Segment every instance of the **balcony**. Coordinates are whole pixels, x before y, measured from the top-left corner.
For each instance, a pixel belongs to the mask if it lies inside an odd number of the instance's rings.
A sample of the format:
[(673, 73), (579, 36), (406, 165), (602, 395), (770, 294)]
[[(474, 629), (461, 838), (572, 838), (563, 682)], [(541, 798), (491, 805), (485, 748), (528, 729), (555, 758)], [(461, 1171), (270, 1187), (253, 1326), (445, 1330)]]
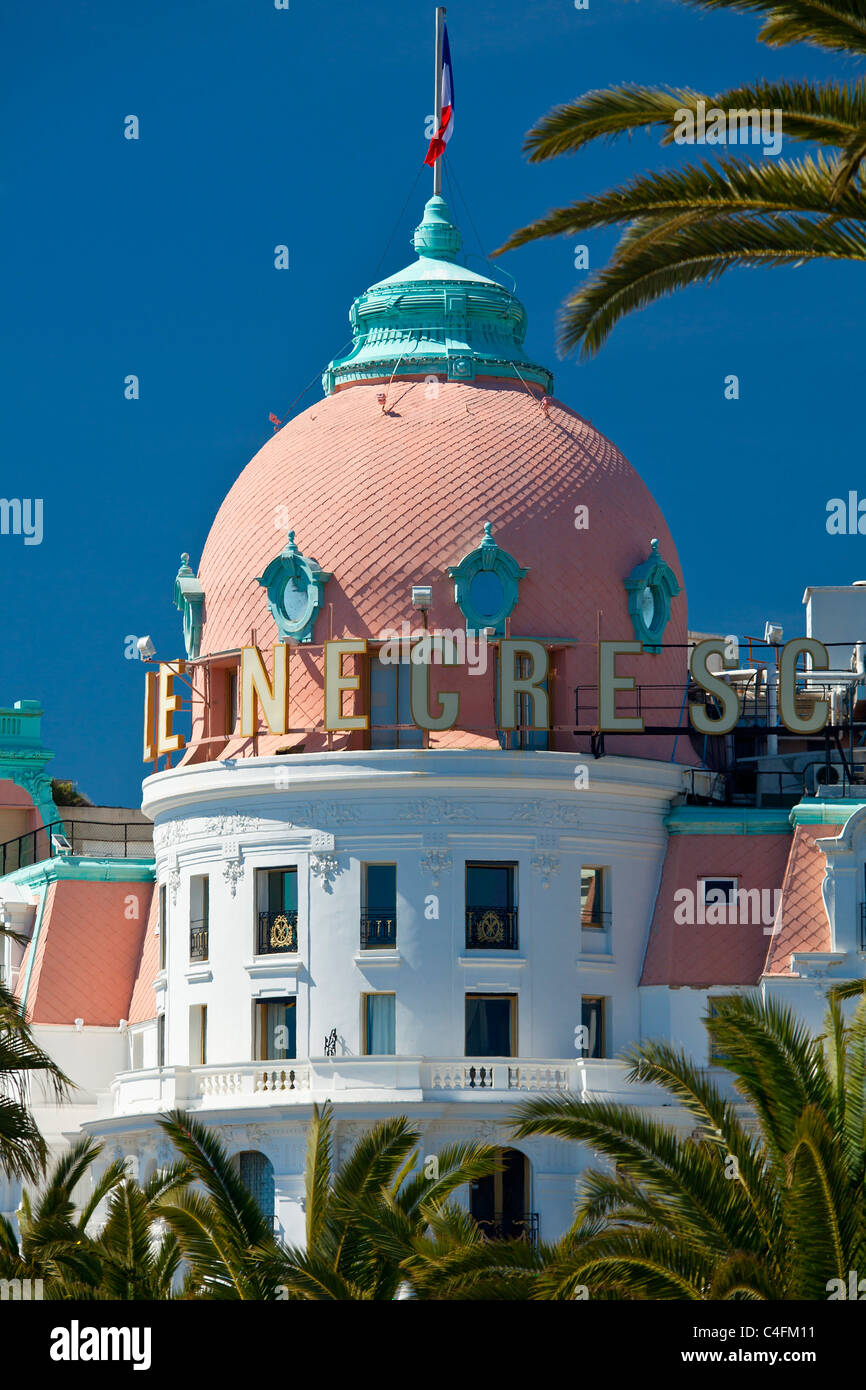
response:
[(190, 931), (190, 947), (189, 958), (191, 962), (200, 961), (207, 961), (209, 957), (209, 930), (206, 924), (201, 923), (192, 925)]
[(361, 913), (361, 950), (396, 949), (396, 915), (383, 915), (374, 911), (364, 909)]
[(500, 907), (477, 907), (466, 909), (466, 949), (497, 949), (518, 950), (518, 909), (504, 909)]
[(297, 910), (284, 909), (279, 911), (263, 911), (258, 914), (257, 954), (297, 953), (298, 947), (297, 922), (298, 915)]
[[(509, 1112), (528, 1093), (570, 1094), (582, 1100), (602, 1100), (651, 1106), (669, 1102), (669, 1097), (656, 1088), (627, 1081), (629, 1064), (614, 1060), (495, 1058), (457, 1058), (436, 1060), (412, 1056), (365, 1057), (341, 1056), (155, 1068), (144, 1068), (118, 1074), (112, 1086), (113, 1114), (140, 1114), (181, 1107), (198, 1111), (304, 1105), (330, 1100), (405, 1106), (424, 1102), (451, 1107), (506, 1106)], [(712, 1075), (717, 1085), (724, 1074), (714, 1067)]]
[(518, 1215), (508, 1216), (498, 1213), (491, 1219), (476, 1219), (476, 1224), (483, 1237), (489, 1240), (522, 1239), (534, 1246), (538, 1244), (539, 1217), (537, 1212), (528, 1212)]
[(581, 914), (580, 925), (583, 930), (595, 930), (604, 931), (610, 928), (612, 915), (610, 911), (590, 910)]

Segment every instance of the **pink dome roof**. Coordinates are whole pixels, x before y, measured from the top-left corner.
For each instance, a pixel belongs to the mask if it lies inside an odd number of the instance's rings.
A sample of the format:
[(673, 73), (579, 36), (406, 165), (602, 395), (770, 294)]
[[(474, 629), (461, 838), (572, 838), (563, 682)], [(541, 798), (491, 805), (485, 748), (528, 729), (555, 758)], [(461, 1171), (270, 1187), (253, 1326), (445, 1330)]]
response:
[[(387, 414), (376, 401), (382, 383), (356, 384), (318, 402), (275, 434), (244, 469), (220, 508), (204, 548), (199, 574), (205, 595), (201, 656), (256, 642), (261, 648), (279, 640), (264, 588), (257, 582), (293, 528), (299, 550), (331, 574), (313, 637), (318, 644), (329, 637), (328, 605), (333, 603), (333, 636), (375, 636), (407, 619), (416, 627), (418, 616), (409, 603), (411, 585), (433, 585), (432, 627), (452, 628), (464, 625), (446, 569), (480, 544), (485, 522), (490, 522), (496, 543), (528, 569), (511, 622), (512, 635), (575, 639), (595, 644), (599, 609), (602, 639), (632, 639), (624, 579), (649, 555), (651, 538), (659, 538), (661, 555), (683, 581), (674, 545), (658, 506), (642, 480), (614, 445), (573, 411), (552, 399), (547, 416), (526, 388), (502, 382), (440, 382), (436, 397), (423, 381), (399, 381), (389, 389)], [(644, 657), (646, 680), (682, 683), (686, 653), (666, 650), (658, 657)], [(686, 642), (685, 592), (674, 598), (664, 643)], [(585, 648), (579, 679), (595, 683), (595, 652)], [(575, 529), (575, 508), (582, 503), (589, 508), (589, 529)]]

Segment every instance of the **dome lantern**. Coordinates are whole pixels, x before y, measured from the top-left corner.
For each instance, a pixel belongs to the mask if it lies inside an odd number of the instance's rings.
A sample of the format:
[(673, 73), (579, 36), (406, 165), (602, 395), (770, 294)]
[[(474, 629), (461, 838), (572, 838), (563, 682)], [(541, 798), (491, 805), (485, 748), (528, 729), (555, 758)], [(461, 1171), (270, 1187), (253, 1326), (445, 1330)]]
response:
[(428, 201), (413, 240), (418, 260), (370, 288), (353, 302), (350, 314), (354, 345), (345, 357), (332, 360), (322, 378), (326, 395), (358, 382), (429, 376), (459, 381), (493, 378), (540, 387), (543, 394), (553, 393), (552, 373), (528, 359), (523, 348), (528, 319), (523, 305), (507, 287), (466, 267), (458, 259), (462, 241), (446, 201), (436, 193)]

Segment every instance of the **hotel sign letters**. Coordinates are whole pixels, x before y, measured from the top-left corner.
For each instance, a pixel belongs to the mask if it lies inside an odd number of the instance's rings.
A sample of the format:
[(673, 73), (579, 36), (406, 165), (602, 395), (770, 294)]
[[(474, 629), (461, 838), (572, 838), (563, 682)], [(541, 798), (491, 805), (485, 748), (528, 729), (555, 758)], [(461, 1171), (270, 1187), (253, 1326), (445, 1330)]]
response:
[[(505, 732), (522, 726), (539, 732), (550, 729), (548, 682), (550, 652), (543, 642), (527, 639), (504, 639), (498, 642), (497, 728)], [(278, 735), (289, 733), (290, 646), (282, 642), (272, 647), (270, 676), (261, 651), (253, 645), (240, 649), (237, 685), (240, 735), (249, 739), (259, 731), (260, 718), (269, 734)], [(458, 667), (461, 663), (458, 647), (450, 636), (427, 636), (411, 648), (409, 684), (411, 719), (417, 728), (431, 732), (448, 730), (459, 724), (461, 694), (458, 690), (430, 692), (430, 665)], [(811, 692), (797, 689), (797, 663), (805, 653), (815, 673), (829, 669), (829, 652), (818, 640), (804, 637), (788, 641), (780, 650), (778, 672), (778, 708), (781, 722), (789, 731), (811, 737), (825, 727), (829, 716), (829, 701)], [(346, 713), (344, 697), (361, 692), (361, 674), (347, 672), (347, 662), (368, 656), (367, 639), (341, 639), (324, 642), (323, 681), (323, 727), (326, 732), (368, 731), (370, 724), (369, 712)], [(174, 716), (182, 707), (176, 681), (186, 679), (187, 662), (162, 663), (146, 677), (143, 756), (146, 762), (184, 749), (185, 739), (173, 729)], [(710, 638), (697, 643), (690, 656), (690, 675), (695, 684), (712, 697), (713, 713), (702, 703), (689, 703), (690, 724), (699, 734), (730, 734), (741, 715), (738, 692), (707, 665), (711, 655), (725, 659), (725, 640)], [(607, 734), (644, 732), (643, 717), (617, 713), (617, 695), (637, 690), (636, 677), (618, 673), (618, 658), (643, 655), (643, 643), (632, 641), (598, 641), (598, 705), (598, 731)], [(518, 697), (528, 698), (529, 724), (518, 719)]]

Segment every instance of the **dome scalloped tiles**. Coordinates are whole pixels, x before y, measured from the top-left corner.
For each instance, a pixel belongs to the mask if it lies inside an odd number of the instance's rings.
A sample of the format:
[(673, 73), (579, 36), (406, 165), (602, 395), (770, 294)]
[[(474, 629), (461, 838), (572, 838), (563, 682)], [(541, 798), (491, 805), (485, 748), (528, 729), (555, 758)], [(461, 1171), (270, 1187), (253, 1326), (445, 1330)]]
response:
[[(286, 541), (274, 521), (284, 506), (301, 551), (332, 573), (313, 639), (319, 643), (329, 636), (328, 604), (333, 604), (333, 635), (377, 636), (385, 628), (418, 618), (410, 604), (411, 584), (433, 585), (432, 624), (444, 627), (462, 624), (446, 569), (481, 542), (484, 522), (491, 521), (495, 541), (529, 569), (511, 623), (513, 634), (596, 640), (596, 610), (604, 610), (602, 637), (631, 637), (623, 580), (647, 553), (651, 536), (659, 536), (662, 552), (681, 578), (675, 549), (662, 515), (642, 480), (611, 442), (564, 405), (552, 400), (546, 416), (526, 389), (493, 383), (440, 383), (435, 399), (421, 381), (394, 383), (385, 414), (377, 403), (381, 384), (355, 384), (317, 403), (274, 435), (244, 469), (221, 506), (205, 545), (199, 572), (205, 591), (202, 655), (248, 644), (254, 630), (260, 647), (276, 641), (276, 628), (257, 578)], [(685, 595), (675, 602), (666, 641), (686, 641)], [(573, 511), (579, 503), (589, 506), (590, 528), (576, 531)], [(653, 680), (672, 664), (667, 653), (654, 661)]]

